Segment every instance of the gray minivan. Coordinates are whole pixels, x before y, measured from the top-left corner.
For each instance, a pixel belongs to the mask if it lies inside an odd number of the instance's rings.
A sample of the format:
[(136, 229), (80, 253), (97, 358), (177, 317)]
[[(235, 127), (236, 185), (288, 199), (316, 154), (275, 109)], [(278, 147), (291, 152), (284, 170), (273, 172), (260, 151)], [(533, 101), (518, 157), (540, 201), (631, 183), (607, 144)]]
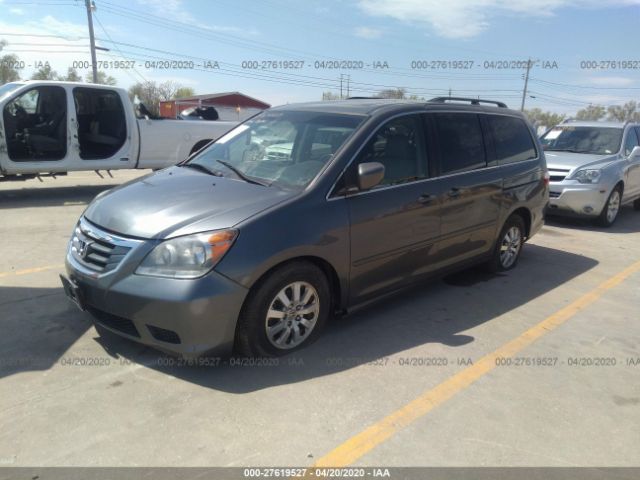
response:
[(288, 105), (268, 110), (242, 124), (179, 165), (156, 172), (98, 195), (84, 212), (73, 233), (66, 257), (67, 276), (60, 276), (67, 295), (94, 318), (98, 325), (133, 340), (184, 356), (237, 353), (264, 357), (290, 352), (315, 340), (330, 316), (432, 276), (484, 262), (492, 270), (508, 270), (515, 267), (524, 242), (541, 228), (548, 197), (548, 175), (542, 149), (525, 117), (500, 103), (473, 99), (437, 98), (427, 102), (367, 99)]

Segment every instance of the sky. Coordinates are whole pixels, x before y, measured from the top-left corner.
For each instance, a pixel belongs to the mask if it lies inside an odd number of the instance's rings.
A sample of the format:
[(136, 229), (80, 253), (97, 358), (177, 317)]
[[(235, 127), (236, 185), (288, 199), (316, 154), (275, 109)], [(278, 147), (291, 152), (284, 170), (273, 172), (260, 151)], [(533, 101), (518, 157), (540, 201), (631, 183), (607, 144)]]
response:
[[(630, 100), (640, 101), (640, 51), (635, 40), (640, 22), (640, 0), (343, 0), (95, 0), (94, 25), (97, 46), (107, 49), (98, 51), (98, 64), (124, 88), (142, 80), (173, 81), (193, 88), (198, 94), (239, 91), (274, 105), (321, 99), (324, 91), (340, 95), (341, 75), (343, 96), (371, 96), (386, 88), (404, 88), (410, 94), (426, 98), (444, 95), (476, 97), (502, 101), (515, 108), (520, 108), (527, 59), (532, 59), (526, 106), (570, 115), (590, 104), (621, 104)], [(60, 74), (75, 65), (84, 76), (90, 61), (87, 18), (84, 0), (0, 0), (0, 38), (9, 42), (0, 54), (15, 53), (25, 63), (20, 76), (28, 79), (37, 65), (47, 61)]]

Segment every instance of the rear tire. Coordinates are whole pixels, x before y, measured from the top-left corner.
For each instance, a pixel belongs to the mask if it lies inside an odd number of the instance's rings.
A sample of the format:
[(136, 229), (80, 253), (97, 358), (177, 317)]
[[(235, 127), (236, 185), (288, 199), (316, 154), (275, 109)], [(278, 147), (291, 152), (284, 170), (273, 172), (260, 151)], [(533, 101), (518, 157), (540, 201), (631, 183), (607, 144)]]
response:
[(323, 271), (312, 263), (304, 261), (295, 261), (284, 265), (271, 273), (252, 289), (240, 315), (236, 331), (235, 348), (237, 353), (247, 356), (270, 357), (285, 355), (311, 344), (320, 334), (328, 319), (331, 305), (331, 292), (329, 283)]
[(523, 246), (526, 234), (524, 221), (519, 215), (514, 214), (507, 219), (496, 242), (491, 260), (485, 265), (490, 272), (499, 272), (511, 270), (516, 267)]
[(640, 211), (640, 199), (636, 199), (633, 203), (633, 206), (634, 210), (639, 211)]
[(594, 222), (599, 226), (607, 228), (613, 225), (618, 216), (619, 210), (621, 205), (622, 193), (621, 187), (618, 184), (612, 191), (600, 214)]

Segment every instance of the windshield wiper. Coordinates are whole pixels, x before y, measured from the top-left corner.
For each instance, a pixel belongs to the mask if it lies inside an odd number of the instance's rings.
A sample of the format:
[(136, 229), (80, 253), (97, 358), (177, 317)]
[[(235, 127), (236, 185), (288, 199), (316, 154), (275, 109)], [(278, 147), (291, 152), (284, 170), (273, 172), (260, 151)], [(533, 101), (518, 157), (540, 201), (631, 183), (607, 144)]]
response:
[(572, 149), (568, 148), (548, 148), (544, 150), (547, 151), (557, 151), (575, 153), (588, 153), (588, 151)]
[(268, 187), (270, 184), (263, 182), (257, 180), (244, 174), (242, 171), (228, 162), (221, 160), (215, 160), (219, 163), (225, 166), (243, 180), (249, 183), (255, 184)]
[(209, 168), (204, 165), (196, 163), (186, 163), (179, 166), (182, 167), (188, 167), (196, 169), (200, 171), (214, 176), (221, 177), (223, 176), (221, 172), (217, 171), (210, 170)]

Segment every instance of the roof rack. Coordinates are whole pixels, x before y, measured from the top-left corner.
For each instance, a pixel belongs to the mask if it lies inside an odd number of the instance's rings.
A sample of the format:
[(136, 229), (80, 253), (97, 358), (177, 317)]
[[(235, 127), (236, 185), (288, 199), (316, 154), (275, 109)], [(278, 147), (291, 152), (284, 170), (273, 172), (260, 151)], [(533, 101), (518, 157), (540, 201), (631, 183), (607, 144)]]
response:
[(436, 97), (429, 100), (428, 103), (445, 103), (449, 101), (458, 102), (469, 102), (473, 105), (479, 105), (482, 103), (493, 104), (500, 108), (508, 108), (506, 104), (502, 102), (489, 100), (471, 98), (461, 97)]
[(374, 99), (381, 99), (381, 97), (376, 97), (358, 96), (353, 96), (351, 97), (347, 97), (346, 100), (357, 100)]

